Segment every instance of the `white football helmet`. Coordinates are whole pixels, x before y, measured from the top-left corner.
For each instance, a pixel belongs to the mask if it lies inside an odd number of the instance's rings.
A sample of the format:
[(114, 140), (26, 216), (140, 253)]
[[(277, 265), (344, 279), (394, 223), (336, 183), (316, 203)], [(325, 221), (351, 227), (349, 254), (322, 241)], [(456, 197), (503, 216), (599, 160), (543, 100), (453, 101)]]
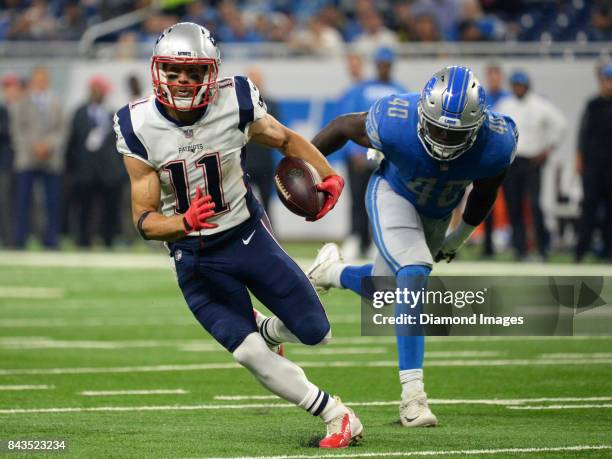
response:
[(451, 66), (443, 69), (434, 74), (424, 87), (418, 105), (418, 135), (426, 151), (434, 158), (441, 161), (447, 161), (455, 159), (471, 147), (475, 141), (479, 130), (485, 118), (485, 90), (469, 68), (460, 66)]
[[(217, 92), (217, 80), (220, 63), (220, 52), (211, 34), (206, 28), (194, 23), (186, 22), (176, 24), (164, 30), (158, 39), (155, 45), (151, 62), (151, 69), (152, 81), (156, 97), (159, 102), (176, 110), (187, 111), (203, 107), (213, 102)], [(194, 65), (200, 65), (205, 67), (205, 75), (202, 83), (190, 84), (170, 83), (167, 78), (165, 64)], [(183, 89), (187, 88), (191, 89), (191, 95), (183, 97), (174, 97), (170, 89), (174, 86), (179, 86)]]

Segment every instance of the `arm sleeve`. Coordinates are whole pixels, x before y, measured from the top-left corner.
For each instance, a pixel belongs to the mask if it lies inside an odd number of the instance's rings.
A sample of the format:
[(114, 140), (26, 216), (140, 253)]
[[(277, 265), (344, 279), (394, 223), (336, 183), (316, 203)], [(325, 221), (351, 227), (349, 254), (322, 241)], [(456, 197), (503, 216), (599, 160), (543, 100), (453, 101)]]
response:
[(507, 173), (506, 169), (496, 176), (489, 178), (474, 181), (473, 188), (468, 197), (465, 210), (463, 214), (463, 220), (468, 224), (474, 226), (478, 226), (486, 217), (490, 211), (496, 199), (498, 190), (504, 179)]

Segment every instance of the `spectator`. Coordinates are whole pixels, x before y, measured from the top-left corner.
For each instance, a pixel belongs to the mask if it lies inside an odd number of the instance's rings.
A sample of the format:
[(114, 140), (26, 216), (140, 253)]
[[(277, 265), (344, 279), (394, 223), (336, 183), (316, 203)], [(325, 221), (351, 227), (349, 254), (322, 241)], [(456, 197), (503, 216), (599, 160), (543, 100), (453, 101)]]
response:
[[(239, 42), (258, 42), (263, 41), (263, 37), (259, 35), (249, 28), (247, 26), (241, 13), (233, 2), (229, 0), (224, 0), (219, 6), (219, 12), (222, 22), (216, 29), (216, 34), (219, 40), (226, 43)], [(285, 40), (289, 37), (285, 35)]]
[(0, 41), (10, 37), (8, 35), (13, 28), (21, 14), (24, 8), (21, 0), (0, 0)]
[(338, 56), (344, 51), (344, 43), (339, 32), (333, 28), (328, 26), (318, 17), (314, 16), (309, 20), (307, 29), (294, 34), (291, 40), (290, 44), (293, 50), (311, 53), (322, 56)]
[(602, 233), (607, 253), (605, 255), (608, 261), (612, 261), (612, 137), (609, 132), (612, 125), (612, 63), (608, 63), (599, 72), (599, 81), (600, 91), (599, 95), (588, 102), (582, 116), (578, 141), (577, 164), (577, 171), (582, 177), (583, 195), (582, 212), (579, 224), (579, 238), (575, 253), (576, 261), (580, 262), (590, 249), (593, 231), (597, 226), (597, 213), (601, 205), (604, 211), (604, 221)]
[(1, 81), (3, 89), (3, 96), (5, 103), (9, 108), (14, 106), (21, 98), (23, 95), (23, 89), (24, 91), (23, 83), (20, 77), (16, 74), (12, 73), (8, 73), (3, 76)]
[(33, 186), (40, 181), (44, 186), (46, 228), (43, 240), (44, 247), (56, 248), (58, 244), (60, 193), (61, 185), (60, 176), (63, 166), (63, 157), (60, 145), (64, 130), (62, 107), (61, 102), (49, 91), (49, 76), (48, 69), (44, 67), (37, 67), (32, 70), (27, 94), (16, 103), (11, 114), (11, 134), (15, 148), (15, 169), (16, 173), (15, 212), (16, 218), (15, 245), (19, 248), (24, 248), (30, 233), (30, 216)]
[(462, 15), (462, 2), (459, 0), (417, 0), (412, 6), (413, 15), (416, 17), (426, 14), (431, 17), (436, 18), (441, 35), (443, 40), (452, 40), (456, 34), (455, 33), (456, 27)]
[(71, 0), (64, 5), (63, 13), (58, 21), (57, 26), (57, 38), (61, 40), (79, 40), (83, 34), (87, 27), (87, 22), (82, 8), (77, 0)]
[(207, 28), (214, 36), (216, 32), (215, 27), (218, 21), (216, 10), (213, 8), (209, 8), (205, 1), (199, 0), (190, 2), (186, 6), (186, 13), (182, 20), (184, 22), (193, 22), (201, 25)]
[(493, 15), (484, 15), (478, 0), (464, 0), (463, 9), (462, 20), (459, 25), (459, 39), (463, 41), (483, 41), (503, 39), (505, 34), (505, 27), (503, 23)]
[[(488, 109), (495, 110), (499, 101), (510, 95), (510, 92), (503, 88), (503, 74), (501, 66), (496, 63), (491, 63), (486, 68), (485, 72), (486, 86), (486, 104)], [(493, 235), (494, 227), (494, 208), (489, 214), (484, 221), (484, 238), (483, 257), (492, 257), (494, 254)]]
[(47, 40), (56, 38), (56, 31), (57, 21), (50, 10), (45, 0), (33, 0), (30, 7), (17, 17), (13, 25), (7, 34), (7, 38), (15, 40)]
[(136, 74), (131, 74), (126, 78), (126, 83), (128, 90), (130, 100), (135, 100), (141, 98), (143, 93), (142, 88), (141, 82), (139, 78)]
[(382, 47), (391, 47), (397, 44), (398, 40), (396, 36), (392, 31), (385, 27), (380, 14), (374, 8), (361, 12), (359, 18), (359, 22), (364, 32), (357, 36), (354, 42), (354, 47), (355, 51), (367, 56), (372, 56), (376, 50)]
[(440, 40), (440, 34), (438, 28), (437, 22), (434, 17), (428, 14), (421, 14), (415, 18), (412, 28), (411, 38), (415, 41), (420, 42), (436, 42)]
[(116, 58), (119, 60), (132, 60), (136, 58), (138, 54), (138, 36), (135, 32), (125, 31), (120, 34), (118, 39), (117, 48), (117, 53)]
[[(366, 149), (350, 141), (343, 149), (343, 154), (346, 155), (351, 197), (351, 234), (343, 246), (343, 250), (348, 258), (355, 258), (359, 256), (366, 256), (371, 243), (371, 238), (367, 213), (363, 204), (368, 182), (372, 171), (378, 166), (376, 162), (366, 159)], [(338, 103), (338, 114), (367, 111), (376, 100), (387, 95), (406, 92), (404, 86), (392, 80), (392, 69), (395, 56), (393, 51), (389, 48), (379, 48), (374, 55), (376, 71), (376, 77), (370, 80), (358, 81), (343, 94)], [(360, 78), (361, 73), (352, 57), (349, 61), (349, 69), (354, 79)]]
[(497, 106), (497, 111), (511, 117), (516, 123), (519, 134), (516, 157), (504, 182), (504, 191), (507, 202), (512, 231), (513, 243), (517, 259), (525, 259), (527, 255), (527, 243), (523, 210), (525, 197), (529, 201), (535, 232), (538, 251), (542, 260), (547, 259), (550, 239), (543, 217), (540, 200), (541, 171), (549, 155), (553, 153), (563, 140), (567, 124), (566, 120), (561, 111), (545, 98), (533, 93), (528, 75), (522, 71), (515, 71), (510, 78), (513, 95), (500, 101)]
[[(83, 248), (91, 246), (93, 234), (98, 230), (106, 247), (111, 247), (120, 227), (120, 212), (121, 198), (126, 177), (120, 155), (115, 152), (115, 137), (112, 126), (112, 113), (103, 103), (112, 86), (104, 77), (96, 76), (89, 81), (89, 100), (77, 109), (73, 117), (66, 147), (67, 167), (71, 185), (71, 195), (75, 197), (77, 232), (76, 243)], [(94, 217), (99, 217), (99, 222), (94, 226)]]
[(592, 36), (593, 39), (601, 41), (608, 41), (612, 40), (612, 1), (608, 0), (602, 0), (596, 3), (591, 19), (591, 22), (593, 27)]
[[(250, 177), (251, 181), (257, 188), (261, 202), (265, 209), (267, 214), (270, 215), (270, 201), (272, 194), (272, 188), (274, 172), (274, 165), (273, 150), (259, 144), (254, 143), (250, 143), (247, 148), (247, 171)], [(278, 106), (274, 100), (266, 96), (263, 76), (259, 68), (253, 67), (248, 70), (247, 75), (251, 80), (259, 89), (260, 93), (267, 106), (267, 110), (269, 114), (278, 119), (279, 117)]]

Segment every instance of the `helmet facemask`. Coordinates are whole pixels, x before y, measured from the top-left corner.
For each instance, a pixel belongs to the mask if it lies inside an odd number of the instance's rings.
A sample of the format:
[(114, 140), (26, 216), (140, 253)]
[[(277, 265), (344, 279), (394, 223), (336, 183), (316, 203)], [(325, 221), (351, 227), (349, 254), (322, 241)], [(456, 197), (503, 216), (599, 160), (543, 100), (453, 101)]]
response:
[[(151, 74), (156, 97), (159, 102), (168, 107), (181, 111), (188, 111), (201, 108), (213, 102), (217, 93), (217, 87), (218, 65), (217, 59), (209, 58), (181, 58), (170, 56), (153, 56), (151, 64)], [(171, 65), (193, 65), (202, 66), (205, 70), (203, 76), (202, 81), (198, 83), (182, 84), (177, 81), (173, 82), (168, 81), (168, 72), (167, 68)], [(179, 88), (184, 94), (177, 93), (173, 95), (173, 88)]]
[(462, 127), (454, 126), (450, 126), (431, 119), (425, 115), (419, 103), (418, 112), (419, 119), (417, 128), (419, 137), (426, 151), (435, 159), (442, 161), (449, 161), (457, 158), (471, 147), (474, 143), (477, 137), (478, 132), (484, 120), (484, 114), (475, 125)]

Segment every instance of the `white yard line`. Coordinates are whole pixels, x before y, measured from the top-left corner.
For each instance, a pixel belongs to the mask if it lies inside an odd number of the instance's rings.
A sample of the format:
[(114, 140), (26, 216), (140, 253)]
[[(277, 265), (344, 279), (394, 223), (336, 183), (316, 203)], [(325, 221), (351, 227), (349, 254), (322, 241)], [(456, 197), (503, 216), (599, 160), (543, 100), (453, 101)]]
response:
[[(145, 254), (124, 253), (34, 252), (1, 252), (0, 266), (47, 267), (87, 268), (122, 269), (161, 269), (171, 271), (166, 252), (161, 250), (157, 253)], [(579, 276), (612, 276), (612, 266), (606, 265), (594, 265), (559, 264), (488, 262), (466, 262), (456, 261), (450, 264), (436, 265), (434, 275), (461, 275), (510, 276), (514, 275), (525, 276), (559, 276), (564, 275)], [(297, 263), (305, 269), (313, 262), (313, 258), (296, 258)], [(360, 262), (366, 263), (370, 260), (360, 260)]]
[[(87, 412), (120, 412), (143, 411), (179, 411), (257, 409), (268, 408), (296, 408), (293, 404), (283, 402), (279, 403), (258, 403), (236, 404), (210, 404), (186, 405), (119, 406), (79, 407), (26, 408), (14, 408), (0, 409), (0, 414), (56, 413)], [(458, 404), (473, 405), (483, 404), (488, 405), (499, 405), (514, 409), (521, 408), (513, 405), (523, 402), (528, 403), (542, 399), (477, 400), (459, 399), (432, 399), (429, 403), (443, 405), (454, 405)], [(399, 400), (388, 401), (347, 402), (348, 405), (356, 407), (389, 406), (398, 406)], [(271, 400), (270, 396), (252, 396), (264, 400)], [(592, 404), (593, 408), (607, 407), (607, 405)], [(570, 406), (584, 407), (588, 405), (550, 405), (554, 406)], [(570, 398), (569, 400), (583, 401), (591, 399)], [(236, 398), (225, 398), (222, 400), (243, 400)], [(611, 399), (609, 396), (604, 399)], [(554, 398), (550, 401), (558, 400)]]
[(155, 390), (122, 390), (94, 391), (84, 391), (80, 392), (80, 395), (87, 396), (105, 396), (128, 395), (167, 395), (178, 394), (176, 395), (188, 394), (189, 392), (183, 389), (157, 389)]
[(286, 352), (292, 355), (353, 355), (376, 354), (389, 354), (390, 349), (386, 347), (342, 347), (326, 346), (324, 347), (300, 347), (292, 348)]
[(56, 299), (65, 297), (64, 290), (60, 288), (30, 287), (16, 286), (0, 286), (0, 299)]
[(302, 455), (259, 456), (241, 456), (210, 458), (211, 459), (299, 459), (322, 458), (348, 458), (393, 457), (445, 456), (482, 455), (533, 453), (560, 452), (578, 452), (583, 451), (606, 450), (612, 449), (612, 445), (580, 445), (576, 446), (549, 447), (535, 448), (508, 448), (486, 449), (464, 450), (444, 450), (412, 451), (361, 453), (352, 453), (354, 452), (341, 453)]
[[(107, 373), (154, 372), (179, 371), (197, 371), (231, 369), (243, 369), (236, 363), (229, 362), (227, 363), (180, 364), (140, 366), (106, 367), (47, 368), (0, 369), (0, 376), (9, 375), (46, 374), (74, 374)], [(564, 360), (554, 359), (550, 360), (540, 359), (506, 359), (502, 360), (434, 360), (426, 362), (426, 367), (479, 367), (502, 366), (531, 366), (554, 365), (607, 365), (612, 364), (612, 359), (568, 359)], [(304, 368), (320, 368), (381, 367), (396, 367), (398, 363), (394, 360), (388, 361), (331, 361), (327, 362), (317, 361), (303, 361), (294, 363)]]
[(11, 391), (34, 390), (44, 390), (53, 388), (55, 386), (49, 385), (0, 385), (0, 391)]
[(156, 254), (139, 254), (105, 253), (29, 252), (4, 252), (0, 260), (0, 266), (40, 267), (77, 268), (135, 269), (170, 269), (167, 253), (160, 252)]
[(18, 339), (4, 340), (0, 339), (0, 349), (32, 350), (37, 349), (58, 349), (111, 350), (123, 349), (146, 348), (176, 347), (180, 350), (191, 349), (191, 347), (201, 352), (225, 351), (220, 344), (212, 341), (204, 342), (195, 340), (191, 343), (187, 341), (180, 342), (147, 340), (108, 341), (104, 340), (94, 341), (70, 340), (57, 340), (49, 338), (41, 338), (39, 339)]
[(584, 353), (577, 352), (575, 353), (548, 353), (540, 354), (540, 358), (554, 359), (579, 358), (612, 358), (612, 353), (608, 352), (604, 352)]
[[(612, 397), (604, 396), (606, 397), (547, 397), (533, 398), (511, 399), (429, 399), (428, 402), (437, 405), (491, 405), (510, 406), (519, 405), (527, 403), (550, 402), (579, 402), (612, 401)], [(261, 400), (280, 400), (278, 396), (272, 395), (215, 395), (213, 400), (226, 401)], [(361, 406), (373, 406), (394, 405), (399, 403), (399, 401), (373, 401), (369, 402), (351, 402), (350, 405)]]
[(35, 319), (8, 318), (0, 319), (0, 328), (25, 328), (36, 327), (49, 328), (66, 327), (70, 328), (79, 327), (108, 327), (133, 326), (137, 327), (142, 326), (162, 326), (166, 325), (179, 326), (193, 326), (198, 323), (191, 318), (186, 316), (183, 318), (177, 318), (155, 319), (151, 318), (137, 319), (96, 319), (96, 318), (76, 320), (70, 320), (59, 318)]
[(575, 405), (555, 405), (517, 406), (508, 406), (509, 409), (522, 410), (553, 410), (576, 409), (599, 409), (606, 408), (604, 409), (612, 408), (612, 404), (577, 404)]

